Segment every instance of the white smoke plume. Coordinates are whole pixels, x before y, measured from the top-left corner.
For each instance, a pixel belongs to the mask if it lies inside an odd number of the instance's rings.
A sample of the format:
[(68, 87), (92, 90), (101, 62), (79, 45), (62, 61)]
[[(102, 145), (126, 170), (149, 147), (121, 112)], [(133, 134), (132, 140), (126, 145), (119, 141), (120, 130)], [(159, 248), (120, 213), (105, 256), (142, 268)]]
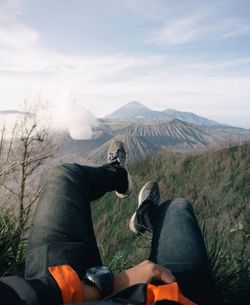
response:
[(61, 130), (69, 130), (70, 136), (74, 139), (91, 139), (93, 134), (93, 127), (98, 127), (98, 121), (91, 112), (88, 111), (72, 93), (67, 93), (62, 94), (56, 99), (52, 115), (52, 124), (53, 128)]

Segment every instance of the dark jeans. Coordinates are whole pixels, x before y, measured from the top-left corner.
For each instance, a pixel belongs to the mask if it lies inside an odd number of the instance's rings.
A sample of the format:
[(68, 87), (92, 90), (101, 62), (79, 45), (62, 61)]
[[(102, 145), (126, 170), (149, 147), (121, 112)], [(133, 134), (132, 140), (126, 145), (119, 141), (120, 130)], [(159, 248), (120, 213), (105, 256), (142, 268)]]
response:
[[(47, 276), (47, 268), (52, 265), (69, 264), (76, 270), (80, 278), (85, 270), (90, 267), (102, 264), (93, 228), (90, 206), (90, 202), (99, 198), (107, 192), (115, 191), (125, 192), (127, 188), (126, 171), (118, 166), (106, 165), (99, 167), (91, 167), (74, 164), (66, 164), (53, 169), (48, 173), (47, 182), (41, 196), (34, 215), (29, 237), (25, 272), (27, 278)], [(190, 203), (183, 199), (175, 199), (165, 202), (155, 209), (151, 213), (145, 212), (144, 215), (153, 230), (152, 247), (149, 259), (159, 264), (166, 266), (172, 270), (176, 277), (184, 294), (188, 297), (200, 304), (214, 304), (213, 297), (213, 280), (204, 242)]]
[(159, 206), (151, 221), (153, 229), (153, 235), (151, 247), (151, 253), (149, 259), (159, 264), (169, 268), (175, 275), (184, 295), (195, 301), (199, 304), (215, 304), (215, 284), (205, 246), (204, 241), (191, 204), (183, 198), (176, 198), (178, 199), (168, 200)]

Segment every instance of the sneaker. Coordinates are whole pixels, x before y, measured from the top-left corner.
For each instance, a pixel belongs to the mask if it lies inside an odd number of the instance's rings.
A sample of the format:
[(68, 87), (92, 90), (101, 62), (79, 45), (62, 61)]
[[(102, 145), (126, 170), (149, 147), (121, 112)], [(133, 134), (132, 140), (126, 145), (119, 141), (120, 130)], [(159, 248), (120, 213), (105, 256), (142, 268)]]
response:
[(124, 143), (118, 140), (113, 140), (110, 145), (109, 147), (107, 159), (107, 163), (110, 164), (114, 165), (118, 165), (124, 168), (127, 172), (128, 184), (128, 188), (126, 192), (122, 193), (116, 192), (116, 195), (120, 198), (124, 198), (128, 197), (131, 193), (133, 189), (133, 185), (132, 180), (127, 170), (127, 154), (125, 148)]
[(137, 234), (145, 232), (147, 230), (152, 232), (150, 223), (146, 223), (150, 221), (142, 218), (146, 214), (142, 213), (151, 206), (158, 206), (160, 202), (160, 193), (158, 185), (156, 182), (151, 181), (146, 183), (141, 190), (138, 197), (138, 205), (137, 209), (133, 215), (132, 216), (129, 222), (129, 229), (133, 232)]

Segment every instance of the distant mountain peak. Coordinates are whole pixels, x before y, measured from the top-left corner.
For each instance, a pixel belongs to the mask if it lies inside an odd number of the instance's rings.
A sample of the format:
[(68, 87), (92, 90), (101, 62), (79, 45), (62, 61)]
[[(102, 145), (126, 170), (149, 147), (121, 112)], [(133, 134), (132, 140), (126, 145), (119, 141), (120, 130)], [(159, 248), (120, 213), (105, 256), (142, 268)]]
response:
[(137, 101), (133, 101), (121, 107), (106, 117), (111, 119), (130, 120), (139, 120), (152, 121), (157, 120), (155, 121), (163, 120), (170, 121), (176, 119), (189, 123), (195, 124), (199, 126), (222, 126), (219, 123), (201, 116), (195, 114), (191, 112), (185, 112), (179, 111), (172, 109), (167, 109), (163, 111), (156, 111), (149, 108)]
[(111, 114), (107, 116), (107, 118), (126, 119), (143, 119), (147, 120), (149, 116), (153, 113), (153, 111), (142, 104), (136, 101), (133, 101), (121, 107), (115, 111)]
[(141, 103), (137, 101), (132, 101), (128, 103), (122, 107), (120, 108), (128, 108), (130, 107), (141, 108), (145, 109), (146, 107), (148, 110), (148, 107), (147, 107)]

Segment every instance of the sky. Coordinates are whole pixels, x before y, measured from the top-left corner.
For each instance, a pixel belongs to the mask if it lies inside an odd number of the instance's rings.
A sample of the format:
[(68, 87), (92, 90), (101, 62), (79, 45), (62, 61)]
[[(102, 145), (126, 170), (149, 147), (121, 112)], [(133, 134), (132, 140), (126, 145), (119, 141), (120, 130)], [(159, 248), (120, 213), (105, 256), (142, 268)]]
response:
[(105, 116), (130, 101), (138, 101), (155, 110), (171, 109), (192, 112), (223, 123), (250, 129), (250, 0), (212, 0), (208, 1), (196, 0), (104, 0), (0, 0), (0, 110), (19, 109), (24, 100), (35, 101), (40, 97), (50, 105), (55, 103), (60, 109), (60, 101), (69, 95), (80, 110), (79, 105), (93, 113), (97, 117)]

